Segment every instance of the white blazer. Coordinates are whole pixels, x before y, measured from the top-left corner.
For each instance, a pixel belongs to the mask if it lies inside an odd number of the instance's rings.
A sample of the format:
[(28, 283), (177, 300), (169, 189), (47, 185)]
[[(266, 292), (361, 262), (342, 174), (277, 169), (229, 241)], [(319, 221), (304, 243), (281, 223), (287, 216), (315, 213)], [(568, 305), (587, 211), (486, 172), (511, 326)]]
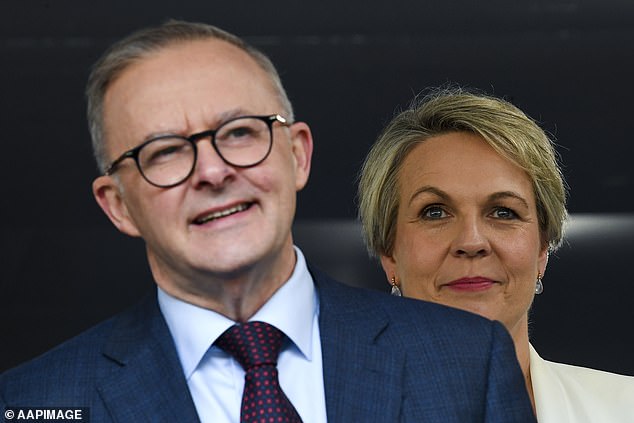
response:
[(542, 359), (531, 345), (530, 350), (530, 370), (538, 423), (634, 423), (634, 377), (621, 375), (587, 368), (552, 362)]

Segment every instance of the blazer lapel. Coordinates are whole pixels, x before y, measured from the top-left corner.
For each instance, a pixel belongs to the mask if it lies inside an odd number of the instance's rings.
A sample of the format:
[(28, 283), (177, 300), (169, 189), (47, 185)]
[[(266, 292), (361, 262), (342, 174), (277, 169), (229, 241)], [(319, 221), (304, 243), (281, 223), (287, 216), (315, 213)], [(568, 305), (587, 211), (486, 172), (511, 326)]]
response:
[(114, 324), (112, 333), (103, 350), (104, 355), (110, 362), (103, 370), (98, 387), (99, 392), (114, 421), (122, 422), (141, 421), (164, 422), (199, 422), (198, 417), (185, 380), (180, 363), (171, 336), (158, 307), (156, 296), (152, 295), (131, 311), (122, 315)]
[(401, 389), (405, 359), (403, 351), (396, 351), (388, 346), (379, 344), (379, 340), (390, 324), (389, 317), (369, 302), (358, 298), (357, 291), (333, 281), (325, 275), (311, 269), (318, 290), (320, 303), (320, 332), (322, 347), (324, 382), (328, 421), (398, 421), (402, 399)]

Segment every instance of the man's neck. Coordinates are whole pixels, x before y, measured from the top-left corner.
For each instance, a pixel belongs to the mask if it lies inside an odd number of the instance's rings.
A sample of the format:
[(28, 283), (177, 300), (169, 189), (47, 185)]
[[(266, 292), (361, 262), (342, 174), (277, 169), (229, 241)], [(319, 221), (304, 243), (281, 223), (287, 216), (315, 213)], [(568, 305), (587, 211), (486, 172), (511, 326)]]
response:
[(268, 260), (263, 260), (248, 268), (228, 273), (192, 272), (186, 276), (172, 273), (149, 253), (148, 257), (153, 276), (158, 286), (171, 296), (199, 307), (209, 309), (221, 314), (234, 321), (246, 321), (258, 311), (285, 282), (290, 278), (296, 263), (295, 253), (291, 245), (290, 251)]

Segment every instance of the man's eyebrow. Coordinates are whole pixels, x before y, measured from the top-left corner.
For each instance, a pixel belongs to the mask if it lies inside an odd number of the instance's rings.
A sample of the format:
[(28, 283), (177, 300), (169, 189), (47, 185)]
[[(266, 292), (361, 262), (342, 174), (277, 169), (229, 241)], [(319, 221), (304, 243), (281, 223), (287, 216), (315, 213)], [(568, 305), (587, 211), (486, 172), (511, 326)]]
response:
[(249, 115), (255, 114), (243, 108), (239, 107), (238, 108), (230, 109), (221, 113), (215, 117), (214, 124), (217, 126), (228, 120), (242, 116)]
[[(225, 122), (234, 118), (246, 115), (251, 115), (254, 114), (242, 108), (238, 107), (239, 108), (230, 109), (222, 112), (213, 118), (213, 122), (208, 129), (216, 129), (220, 125)], [(153, 132), (143, 138), (142, 143), (158, 137), (173, 135), (181, 137), (186, 137), (191, 134), (184, 134), (177, 130), (167, 130), (165, 131)]]
[(489, 200), (492, 201), (510, 198), (516, 199), (522, 203), (524, 207), (529, 208), (529, 205), (527, 201), (519, 194), (515, 192), (511, 191), (500, 191), (502, 192), (497, 192), (492, 194), (489, 196)]
[(408, 204), (409, 206), (414, 201), (416, 197), (420, 195), (425, 193), (429, 193), (440, 197), (445, 200), (451, 197), (444, 191), (436, 187), (428, 185), (424, 185), (426, 186), (419, 187), (410, 197)]

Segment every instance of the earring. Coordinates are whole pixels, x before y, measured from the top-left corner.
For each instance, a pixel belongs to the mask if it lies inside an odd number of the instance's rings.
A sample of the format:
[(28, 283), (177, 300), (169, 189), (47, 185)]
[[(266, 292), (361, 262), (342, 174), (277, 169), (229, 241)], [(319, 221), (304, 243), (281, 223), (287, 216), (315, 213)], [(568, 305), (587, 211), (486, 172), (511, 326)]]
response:
[(401, 297), (402, 295), (402, 293), (399, 287), (396, 282), (396, 278), (393, 276), (391, 279), (390, 284), (391, 282), (391, 291), (390, 293), (391, 295)]
[(542, 293), (544, 288), (543, 289), (543, 285), (542, 281), (543, 275), (540, 273), (538, 273), (535, 289), (535, 294), (538, 295)]

